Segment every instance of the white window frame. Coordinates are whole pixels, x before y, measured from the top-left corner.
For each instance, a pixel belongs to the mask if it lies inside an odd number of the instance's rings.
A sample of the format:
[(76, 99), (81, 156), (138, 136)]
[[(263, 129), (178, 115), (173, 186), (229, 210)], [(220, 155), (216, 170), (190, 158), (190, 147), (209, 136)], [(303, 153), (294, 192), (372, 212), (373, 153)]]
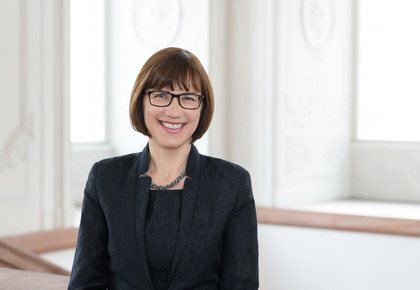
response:
[[(104, 85), (103, 89), (104, 95), (104, 139), (100, 141), (76, 142), (71, 142), (71, 165), (70, 172), (71, 176), (70, 181), (70, 188), (71, 202), (78, 212), (82, 202), (84, 186), (90, 169), (96, 161), (115, 155), (115, 151), (109, 140), (109, 111), (108, 107), (109, 99), (106, 80), (107, 76), (107, 56), (106, 48), (104, 48), (104, 55), (103, 62), (104, 70), (103, 81)], [(104, 39), (105, 45), (107, 41), (107, 16), (108, 18), (107, 9), (108, 1), (103, 0), (104, 20), (103, 27)], [(75, 220), (75, 226), (78, 224)]]
[(371, 141), (357, 140), (357, 128), (358, 114), (357, 110), (358, 94), (357, 90), (358, 86), (357, 80), (358, 68), (358, 45), (359, 41), (358, 34), (359, 30), (358, 23), (359, 8), (358, 1), (356, 1), (355, 18), (355, 56), (354, 85), (355, 91), (353, 113), (353, 140), (351, 148), (352, 156), (352, 174), (351, 178), (352, 190), (352, 198), (357, 198), (371, 200), (396, 201), (409, 202), (420, 202), (420, 142)]

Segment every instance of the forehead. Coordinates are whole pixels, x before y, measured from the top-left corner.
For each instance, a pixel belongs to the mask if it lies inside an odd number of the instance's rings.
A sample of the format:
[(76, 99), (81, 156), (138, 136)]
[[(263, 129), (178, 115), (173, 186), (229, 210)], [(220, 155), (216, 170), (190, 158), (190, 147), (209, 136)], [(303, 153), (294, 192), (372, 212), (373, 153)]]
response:
[(198, 76), (194, 77), (190, 77), (190, 75), (184, 75), (184, 77), (181, 75), (176, 76), (170, 75), (165, 76), (160, 74), (153, 77), (152, 78), (149, 83), (147, 87), (160, 90), (178, 91), (195, 92), (201, 92), (201, 80)]
[(189, 92), (201, 94), (201, 90), (197, 88), (190, 83), (187, 83), (186, 86), (182, 86), (177, 83), (173, 83), (172, 86), (170, 85), (163, 87), (158, 88), (154, 88), (154, 89), (166, 91), (177, 92)]

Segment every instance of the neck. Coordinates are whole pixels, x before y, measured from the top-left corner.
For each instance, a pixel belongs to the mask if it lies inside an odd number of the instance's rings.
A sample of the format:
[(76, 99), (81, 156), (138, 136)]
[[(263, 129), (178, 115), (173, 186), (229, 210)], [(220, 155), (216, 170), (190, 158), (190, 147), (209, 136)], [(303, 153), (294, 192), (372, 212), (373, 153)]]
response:
[(173, 149), (167, 148), (163, 148), (159, 146), (149, 139), (149, 152), (150, 156), (149, 165), (149, 174), (161, 176), (162, 178), (169, 177), (174, 175), (178, 175), (186, 169), (187, 162), (189, 153), (191, 148), (191, 144), (186, 144), (178, 148)]

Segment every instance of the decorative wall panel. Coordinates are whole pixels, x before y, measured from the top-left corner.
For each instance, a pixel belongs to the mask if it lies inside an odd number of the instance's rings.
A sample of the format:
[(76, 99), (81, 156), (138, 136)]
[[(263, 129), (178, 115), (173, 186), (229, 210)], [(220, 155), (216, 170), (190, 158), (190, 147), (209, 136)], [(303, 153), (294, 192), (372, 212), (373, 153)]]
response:
[(281, 207), (290, 203), (326, 200), (345, 197), (349, 191), (350, 168), (349, 157), (349, 143), (351, 139), (350, 121), (351, 115), (352, 46), (348, 45), (352, 37), (352, 1), (314, 0), (265, 0), (261, 1), (236, 0), (226, 3), (223, 29), (214, 23), (212, 27), (220, 29), (212, 33), (223, 33), (216, 46), (224, 53), (222, 58), (212, 60), (213, 67), (223, 67), (222, 103), (225, 114), (212, 136), (224, 146), (225, 157), (251, 170), (256, 200), (259, 205)]
[(25, 86), (28, 78), (25, 53), (29, 46), (27, 42), (26, 32), (27, 22), (25, 1), (0, 1), (0, 20), (1, 34), (0, 57), (0, 147), (0, 234), (39, 229), (39, 204), (34, 204), (29, 189), (30, 188), (28, 172), (38, 172), (39, 165), (30, 164), (28, 156), (34, 145), (34, 115), (27, 110), (28, 96), (25, 90)]
[(145, 45), (154, 49), (169, 45), (174, 40), (178, 33), (182, 18), (180, 0), (173, 0), (169, 1), (159, 0), (133, 0), (133, 25), (138, 37)]
[(0, 105), (0, 186), (0, 198), (16, 198), (24, 195), (26, 191), (26, 184), (27, 156), (29, 148), (32, 142), (33, 130), (33, 117), (26, 112), (26, 97), (22, 89), (24, 70), (24, 59), (23, 55), (24, 43), (23, 32), (24, 26), (23, 9), (20, 1), (2, 1), (0, 5), (0, 26), (2, 30), (0, 61), (1, 65), (0, 72)]
[(334, 19), (334, 8), (332, 0), (302, 0), (302, 28), (307, 42), (309, 46), (313, 49), (317, 51), (321, 49), (327, 43), (330, 38), (333, 31)]
[(0, 124), (0, 235), (6, 235), (50, 229), (61, 226), (63, 221), (65, 170), (66, 142), (65, 111), (63, 107), (66, 95), (61, 91), (65, 78), (65, 70), (62, 65), (66, 62), (63, 52), (65, 31), (61, 23), (66, 0), (61, 1), (45, 0), (1, 0), (0, 7), (1, 44), (0, 49)]
[(300, 1), (284, 0), (277, 10), (282, 18), (278, 36), (279, 42), (280, 61), (275, 69), (277, 70), (280, 98), (279, 106), (281, 130), (275, 133), (277, 142), (275, 148), (279, 148), (280, 157), (278, 157), (281, 186), (274, 199), (277, 207), (296, 202), (310, 202), (347, 197), (350, 191), (350, 182), (349, 143), (351, 139), (350, 121), (351, 117), (351, 62), (352, 48), (345, 45), (351, 40), (351, 1), (343, 1), (335, 6), (332, 0), (304, 0)]
[(308, 179), (308, 178), (315, 179), (319, 177), (326, 177), (332, 178), (337, 175), (344, 174), (343, 170), (347, 161), (345, 153), (348, 146), (346, 142), (340, 138), (328, 135), (323, 136), (290, 137), (286, 139), (285, 150), (285, 174), (288, 182), (301, 178)]

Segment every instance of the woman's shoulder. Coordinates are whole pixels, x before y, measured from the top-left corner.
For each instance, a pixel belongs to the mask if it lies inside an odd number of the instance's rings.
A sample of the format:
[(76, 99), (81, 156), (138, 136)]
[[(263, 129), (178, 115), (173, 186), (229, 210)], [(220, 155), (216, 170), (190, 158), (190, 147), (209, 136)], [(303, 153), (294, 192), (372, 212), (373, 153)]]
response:
[(227, 160), (215, 157), (204, 155), (202, 155), (202, 163), (206, 171), (208, 170), (218, 172), (224, 172), (228, 173), (231, 175), (239, 174), (238, 175), (248, 174), (248, 172), (245, 168), (238, 164)]
[(96, 162), (93, 167), (94, 171), (96, 171), (99, 175), (106, 176), (112, 176), (114, 180), (120, 176), (124, 176), (128, 175), (135, 174), (138, 168), (139, 162), (140, 164), (141, 157), (142, 152), (138, 153), (134, 153), (123, 155), (106, 158)]
[(113, 167), (117, 166), (117, 167), (135, 164), (138, 158), (141, 153), (132, 153), (130, 154), (116, 156), (103, 159), (96, 162), (97, 166), (104, 168), (105, 167)]

